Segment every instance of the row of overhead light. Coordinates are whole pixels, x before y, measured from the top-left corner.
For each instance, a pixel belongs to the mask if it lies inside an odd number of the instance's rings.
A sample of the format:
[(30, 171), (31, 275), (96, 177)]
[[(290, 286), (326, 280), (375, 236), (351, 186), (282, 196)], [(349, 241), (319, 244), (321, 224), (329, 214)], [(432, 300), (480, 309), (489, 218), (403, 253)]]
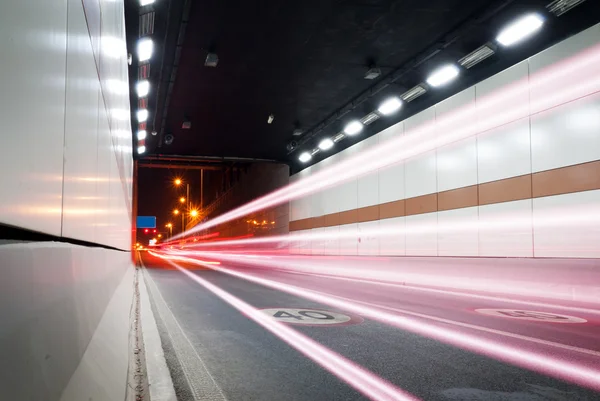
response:
[(138, 79), (136, 83), (135, 88), (138, 99), (138, 107), (136, 113), (138, 128), (136, 135), (137, 141), (137, 153), (142, 154), (146, 152), (145, 142), (147, 135), (147, 122), (149, 117), (148, 104), (148, 96), (151, 89), (151, 85), (149, 80), (150, 74), (150, 60), (152, 56), (154, 48), (154, 44), (151, 38), (154, 28), (154, 11), (143, 8), (150, 5), (156, 0), (140, 0), (141, 11), (139, 20), (140, 28), (139, 34), (140, 38), (136, 48), (138, 63)]
[[(389, 116), (399, 111), (404, 102), (408, 102), (427, 92), (426, 85), (420, 84), (398, 97), (392, 97), (381, 103), (376, 112), (371, 113), (359, 120), (355, 120), (348, 123), (341, 132), (332, 137), (323, 139), (314, 150), (301, 153), (298, 158), (300, 162), (305, 163), (309, 162), (315, 154), (331, 149), (335, 144), (348, 136), (356, 136), (363, 130), (364, 126), (368, 125), (383, 116)], [(521, 17), (502, 30), (494, 40), (501, 45), (507, 47), (518, 43), (534, 34), (542, 27), (544, 20), (540, 14), (532, 13)], [(460, 73), (459, 65), (453, 64), (447, 64), (434, 71), (426, 80), (428, 86), (434, 88), (444, 86), (458, 77)], [(494, 54), (493, 45), (484, 45), (460, 60), (458, 64), (465, 68), (469, 68), (486, 58)]]

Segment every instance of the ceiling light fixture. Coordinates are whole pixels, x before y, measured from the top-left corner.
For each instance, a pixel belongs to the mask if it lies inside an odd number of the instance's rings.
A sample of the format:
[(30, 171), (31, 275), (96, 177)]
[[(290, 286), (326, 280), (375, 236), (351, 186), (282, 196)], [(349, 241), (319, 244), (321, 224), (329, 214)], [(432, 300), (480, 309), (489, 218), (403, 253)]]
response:
[(352, 136), (356, 135), (361, 132), (363, 128), (363, 124), (360, 121), (356, 120), (349, 123), (345, 126), (344, 131), (347, 135)]
[(409, 102), (424, 94), (427, 90), (422, 86), (418, 85), (410, 89), (403, 94), (401, 96), (402, 100), (406, 101), (404, 102)]
[(142, 39), (138, 42), (137, 47), (138, 61), (142, 62), (147, 61), (152, 57), (153, 49), (153, 44), (152, 40), (148, 38), (143, 38), (145, 39)]
[(546, 7), (548, 11), (554, 13), (558, 17), (562, 15), (570, 10), (576, 6), (584, 2), (586, 0), (557, 0), (550, 2)]
[(436, 70), (428, 77), (426, 81), (430, 86), (435, 87), (439, 87), (444, 85), (450, 82), (456, 78), (459, 74), (459, 69), (454, 65), (450, 64), (440, 68)]
[(148, 5), (153, 4), (155, 0), (140, 0), (140, 6), (144, 6)]
[(145, 122), (148, 118), (148, 116), (149, 114), (147, 109), (141, 109), (137, 111), (137, 116), (138, 122)]
[(458, 62), (464, 68), (468, 69), (481, 62), (494, 54), (494, 50), (491, 46), (491, 44), (487, 44), (478, 48), (472, 52), (460, 59)]
[(299, 155), (299, 160), (300, 162), (305, 163), (311, 160), (312, 156), (311, 154), (307, 152), (303, 152), (303, 153)]
[(388, 99), (381, 104), (378, 109), (378, 112), (383, 115), (390, 115), (396, 112), (401, 108), (402, 104), (401, 100), (397, 97), (393, 97)]
[(381, 72), (380, 68), (376, 67), (371, 67), (366, 73), (364, 77), (364, 78), (368, 80), (372, 80), (377, 78), (381, 76)]
[(140, 140), (144, 140), (146, 138), (147, 134), (148, 133), (144, 130), (139, 130), (137, 133), (137, 139)]
[(138, 97), (144, 97), (148, 95), (150, 88), (150, 84), (148, 80), (142, 80), (144, 81), (139, 81), (136, 85), (136, 90)]
[(147, 148), (143, 145), (137, 148), (137, 152), (138, 154), (142, 154), (145, 153), (146, 149)]
[(329, 138), (326, 138), (321, 141), (318, 146), (320, 149), (324, 151), (330, 149), (334, 146), (334, 142)]
[(538, 14), (532, 13), (520, 18), (503, 29), (496, 38), (497, 42), (504, 46), (510, 46), (516, 44), (529, 37), (541, 28), (544, 22), (543, 18)]

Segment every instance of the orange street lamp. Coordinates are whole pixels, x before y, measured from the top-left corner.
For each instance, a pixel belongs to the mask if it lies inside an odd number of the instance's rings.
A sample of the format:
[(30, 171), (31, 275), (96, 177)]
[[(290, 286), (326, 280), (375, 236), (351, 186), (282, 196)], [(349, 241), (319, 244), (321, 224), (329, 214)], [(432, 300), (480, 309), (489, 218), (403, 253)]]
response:
[(179, 203), (183, 203), (181, 204), (185, 203), (186, 198), (184, 197), (180, 197), (179, 201), (181, 202)]
[(166, 224), (166, 227), (169, 228), (169, 238), (172, 237), (172, 226), (173, 228), (172, 222), (171, 224), (170, 222)]
[(198, 212), (197, 210), (193, 210), (190, 212), (190, 216), (192, 217), (196, 217), (198, 216)]
[(178, 215), (179, 214), (179, 210), (177, 209), (176, 208), (173, 212), (174, 215)]
[(162, 237), (162, 234), (158, 234), (157, 237), (160, 238)]
[(174, 184), (177, 186), (178, 186), (182, 184), (182, 180), (179, 178), (178, 178), (174, 180)]

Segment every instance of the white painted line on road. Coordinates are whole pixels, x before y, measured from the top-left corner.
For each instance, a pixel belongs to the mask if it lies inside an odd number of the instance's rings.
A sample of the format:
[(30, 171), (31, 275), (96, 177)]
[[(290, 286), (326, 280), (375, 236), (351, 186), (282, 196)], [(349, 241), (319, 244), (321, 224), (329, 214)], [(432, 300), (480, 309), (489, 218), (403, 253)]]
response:
[(504, 336), (553, 347), (581, 353), (591, 355), (596, 357), (600, 357), (600, 352), (583, 348), (568, 345), (517, 334), (489, 328), (451, 320), (428, 315), (387, 306), (375, 304), (363, 301), (352, 300), (347, 298), (330, 295), (328, 295), (344, 301), (358, 303), (372, 307), (393, 311), (399, 313), (405, 314), (453, 325)]
[[(359, 392), (371, 399), (377, 401), (416, 401), (420, 399), (388, 382), (370, 371), (326, 347), (307, 336), (271, 318), (257, 309), (238, 298), (171, 261), (164, 259), (169, 263), (197, 283), (208, 290), (270, 332), (304, 355), (309, 358)], [(282, 396), (283, 400), (287, 396)]]
[[(171, 377), (164, 354), (156, 322), (151, 307), (149, 297), (144, 279), (138, 281), (140, 295), (141, 319), (144, 347), (146, 362), (146, 371), (148, 379), (150, 399), (152, 401), (177, 401), (177, 399)], [(144, 267), (141, 271), (145, 271)]]
[(537, 311), (507, 309), (475, 309), (476, 312), (486, 315), (505, 318), (551, 323), (569, 324), (576, 323), (585, 323), (588, 321), (582, 318), (573, 316)]
[(296, 272), (283, 269), (273, 269), (278, 271), (290, 274), (302, 275), (333, 279), (343, 281), (357, 282), (374, 285), (378, 285), (403, 289), (413, 290), (423, 292), (435, 293), (483, 300), (525, 305), (548, 308), (549, 309), (557, 309), (576, 312), (600, 315), (600, 309), (592, 309), (580, 307), (552, 304), (534, 301), (518, 300), (502, 297), (478, 294), (474, 294), (456, 291), (440, 289), (415, 286), (410, 284), (390, 283), (373, 280), (344, 277), (312, 273)]
[(196, 401), (226, 401), (227, 399), (207, 367), (200, 355), (187, 336), (168, 306), (156, 284), (149, 273), (144, 269), (145, 276), (150, 292), (153, 296), (158, 312), (167, 329), (168, 334), (183, 372), (186, 378), (193, 396)]

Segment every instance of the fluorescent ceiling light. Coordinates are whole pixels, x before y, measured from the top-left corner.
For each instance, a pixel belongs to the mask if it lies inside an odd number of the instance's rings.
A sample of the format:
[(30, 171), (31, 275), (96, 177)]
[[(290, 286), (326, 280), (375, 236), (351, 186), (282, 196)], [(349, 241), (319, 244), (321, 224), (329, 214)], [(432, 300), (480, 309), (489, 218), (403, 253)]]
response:
[(142, 145), (137, 148), (137, 152), (138, 154), (142, 154), (145, 153), (146, 149), (146, 147)]
[(450, 64), (440, 68), (436, 70), (428, 77), (426, 81), (430, 86), (435, 87), (439, 87), (444, 85), (455, 79), (459, 74), (459, 69), (454, 65)]
[(138, 61), (142, 62), (150, 59), (152, 55), (153, 49), (153, 43), (151, 39), (147, 38), (143, 39), (142, 39), (138, 42), (137, 49), (138, 57)]
[(142, 80), (144, 81), (139, 81), (136, 85), (136, 90), (138, 97), (144, 97), (148, 95), (150, 88), (150, 84), (148, 80)]
[(537, 14), (530, 14), (520, 18), (502, 30), (495, 39), (503, 46), (510, 46), (523, 40), (530, 36), (541, 28), (544, 22), (542, 17)]
[(378, 111), (380, 113), (383, 115), (388, 115), (392, 114), (400, 109), (402, 105), (402, 103), (400, 99), (396, 97), (393, 97), (385, 101), (379, 106)]
[(154, 3), (155, 0), (140, 0), (140, 6), (144, 6)]
[(139, 130), (137, 133), (137, 139), (140, 140), (144, 140), (146, 138), (147, 134), (146, 130)]
[(352, 136), (357, 134), (361, 132), (363, 128), (363, 124), (360, 121), (356, 120), (349, 123), (345, 126), (344, 131), (347, 135)]
[(318, 146), (321, 150), (327, 150), (333, 147), (334, 143), (330, 138), (326, 138), (321, 141)]
[(303, 152), (303, 153), (299, 155), (299, 161), (303, 163), (305, 163), (311, 160), (312, 156), (311, 154), (307, 152)]
[(147, 119), (149, 114), (147, 109), (141, 109), (137, 111), (137, 116), (138, 122), (145, 122)]

